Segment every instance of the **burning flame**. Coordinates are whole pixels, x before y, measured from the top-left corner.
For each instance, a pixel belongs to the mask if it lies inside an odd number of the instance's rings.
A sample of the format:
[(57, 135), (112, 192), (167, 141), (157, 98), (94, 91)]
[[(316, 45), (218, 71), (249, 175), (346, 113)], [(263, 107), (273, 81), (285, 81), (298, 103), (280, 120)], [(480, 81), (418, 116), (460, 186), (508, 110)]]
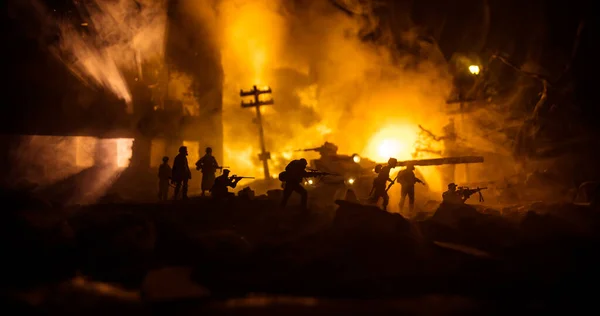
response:
[(379, 162), (385, 162), (390, 158), (395, 158), (399, 160), (407, 160), (412, 159), (411, 155), (413, 148), (418, 136), (418, 131), (410, 125), (401, 124), (399, 125), (391, 125), (383, 128), (372, 137), (369, 142), (366, 149), (366, 155), (372, 159), (374, 159)]

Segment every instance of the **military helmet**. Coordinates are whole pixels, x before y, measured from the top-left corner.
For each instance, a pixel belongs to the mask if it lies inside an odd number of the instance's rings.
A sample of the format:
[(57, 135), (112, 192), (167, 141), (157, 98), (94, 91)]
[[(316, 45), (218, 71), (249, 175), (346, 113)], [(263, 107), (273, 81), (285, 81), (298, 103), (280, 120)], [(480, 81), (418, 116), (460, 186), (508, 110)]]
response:
[(163, 162), (167, 162), (169, 159), (169, 157), (168, 156), (164, 156), (162, 159)]
[(206, 147), (205, 152), (208, 153), (212, 153), (212, 148), (210, 147)]
[(415, 169), (414, 165), (408, 164), (410, 165), (407, 165), (406, 169), (409, 170), (415, 170)]
[(374, 171), (376, 172), (374, 173), (379, 173), (381, 171), (382, 167), (382, 166), (383, 165), (380, 164), (376, 165)]
[(179, 153), (187, 153), (187, 146), (181, 146), (179, 149)]
[(308, 163), (306, 159), (304, 158), (302, 158), (298, 161), (304, 165), (308, 165)]
[(230, 172), (230, 170), (228, 169), (223, 169), (222, 173), (225, 174), (229, 174)]
[(394, 165), (394, 167), (397, 163), (397, 159), (395, 158), (391, 158), (388, 160), (388, 164), (390, 165)]
[(458, 186), (454, 183), (450, 183), (449, 185), (448, 183), (448, 189), (452, 189), (457, 187)]

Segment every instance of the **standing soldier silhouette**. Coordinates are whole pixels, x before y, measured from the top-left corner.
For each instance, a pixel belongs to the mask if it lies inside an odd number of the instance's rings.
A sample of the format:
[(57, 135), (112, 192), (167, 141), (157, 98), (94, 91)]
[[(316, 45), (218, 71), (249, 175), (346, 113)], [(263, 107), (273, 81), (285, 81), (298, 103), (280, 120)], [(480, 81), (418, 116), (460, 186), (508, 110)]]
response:
[(386, 210), (387, 206), (389, 202), (389, 197), (387, 193), (387, 182), (394, 182), (390, 178), (390, 173), (392, 168), (396, 167), (397, 163), (397, 159), (393, 158), (390, 158), (387, 165), (380, 168), (378, 175), (373, 184), (374, 192), (370, 199), (371, 203), (377, 203), (380, 197), (383, 199), (383, 210)]
[(293, 192), (297, 192), (301, 197), (301, 205), (304, 211), (307, 209), (307, 191), (302, 187), (301, 183), (303, 179), (311, 175), (310, 173), (305, 170), (308, 164), (306, 159), (302, 158), (303, 159), (295, 160), (291, 161), (286, 167), (285, 172), (285, 179), (279, 179), (285, 182), (284, 186), (283, 195), (280, 207), (285, 208), (290, 197)]
[(166, 201), (168, 198), (168, 193), (172, 174), (172, 170), (168, 163), (169, 157), (165, 156), (162, 160), (164, 162), (160, 166), (158, 171), (159, 185), (159, 190), (158, 195), (159, 201)]
[(218, 163), (212, 154), (212, 148), (207, 147), (205, 151), (207, 153), (196, 162), (196, 170), (201, 170), (202, 174), (201, 188), (202, 192), (201, 195), (204, 196), (206, 191), (210, 191), (214, 184), (215, 180), (215, 175), (216, 171), (219, 167)]
[(176, 186), (174, 192), (174, 200), (176, 200), (178, 196), (180, 189), (182, 192), (182, 199), (186, 200), (188, 198), (187, 194), (188, 190), (188, 180), (191, 179), (191, 172), (189, 168), (187, 157), (188, 153), (186, 145), (179, 148), (179, 154), (175, 157), (172, 170), (172, 180)]
[(415, 167), (412, 165), (408, 165), (404, 170), (400, 171), (397, 177), (398, 181), (401, 185), (401, 198), (399, 203), (400, 211), (403, 211), (404, 203), (407, 195), (409, 199), (409, 209), (411, 212), (414, 210), (415, 194), (414, 187), (415, 183), (420, 183), (424, 184), (424, 182), (416, 177), (414, 173)]

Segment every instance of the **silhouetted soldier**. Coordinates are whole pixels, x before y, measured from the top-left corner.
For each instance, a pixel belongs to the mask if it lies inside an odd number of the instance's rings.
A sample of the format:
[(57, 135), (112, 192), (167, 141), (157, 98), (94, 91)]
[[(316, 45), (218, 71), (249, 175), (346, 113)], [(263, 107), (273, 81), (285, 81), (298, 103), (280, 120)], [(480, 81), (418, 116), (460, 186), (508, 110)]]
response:
[(168, 163), (169, 157), (164, 156), (162, 160), (164, 162), (160, 166), (158, 171), (159, 185), (159, 191), (158, 193), (159, 201), (166, 201), (168, 198), (168, 193), (170, 185), (170, 181), (172, 176), (172, 170)]
[(464, 198), (466, 197), (460, 195), (457, 190), (456, 191), (457, 186), (455, 183), (451, 183), (449, 184), (448, 185), (448, 190), (442, 194), (443, 199), (443, 203), (447, 204), (456, 205), (464, 204), (467, 198)]
[(201, 188), (202, 192), (202, 196), (204, 196), (206, 191), (210, 191), (215, 183), (215, 174), (219, 166), (215, 158), (212, 154), (212, 148), (207, 147), (205, 151), (207, 153), (196, 162), (196, 170), (201, 170), (202, 174)]
[[(372, 187), (370, 191), (369, 196), (372, 197), (375, 190), (378, 182), (378, 178), (377, 177), (373, 179)], [(380, 172), (383, 166), (380, 164), (379, 164), (375, 166), (374, 171), (377, 175)]]
[(400, 171), (397, 177), (398, 181), (401, 185), (401, 197), (399, 205), (401, 212), (403, 209), (405, 200), (407, 195), (409, 199), (409, 209), (411, 212), (414, 210), (415, 194), (414, 187), (415, 183), (420, 183), (424, 184), (424, 182), (416, 177), (414, 173), (415, 167), (412, 165), (408, 165), (405, 170)]
[(175, 157), (173, 165), (172, 174), (172, 180), (176, 186), (174, 192), (174, 200), (176, 200), (178, 196), (180, 189), (182, 192), (182, 198), (187, 200), (188, 184), (188, 180), (191, 179), (191, 172), (189, 168), (187, 157), (188, 154), (186, 145), (179, 148), (179, 154)]
[(281, 202), (281, 207), (284, 208), (287, 204), (292, 192), (297, 192), (301, 197), (301, 205), (304, 210), (308, 209), (307, 208), (307, 191), (303, 188), (301, 184), (304, 178), (310, 176), (310, 173), (305, 170), (308, 164), (306, 159), (302, 158), (302, 159), (292, 161), (287, 165), (285, 170), (286, 176), (283, 193), (283, 198)]
[(236, 187), (241, 178), (237, 178), (231, 177), (230, 179), (229, 175), (230, 171), (225, 169), (221, 175), (215, 179), (214, 184), (211, 189), (211, 195), (214, 199), (218, 199), (220, 200), (228, 198), (230, 194), (228, 190), (229, 187), (234, 188)]
[(394, 182), (390, 177), (390, 173), (392, 168), (396, 167), (398, 161), (394, 158), (390, 158), (387, 165), (382, 167), (379, 172), (377, 177), (374, 181), (374, 192), (370, 199), (371, 203), (377, 203), (380, 198), (384, 199), (383, 200), (383, 210), (386, 210), (387, 206), (389, 202), (389, 196), (387, 193), (387, 182)]

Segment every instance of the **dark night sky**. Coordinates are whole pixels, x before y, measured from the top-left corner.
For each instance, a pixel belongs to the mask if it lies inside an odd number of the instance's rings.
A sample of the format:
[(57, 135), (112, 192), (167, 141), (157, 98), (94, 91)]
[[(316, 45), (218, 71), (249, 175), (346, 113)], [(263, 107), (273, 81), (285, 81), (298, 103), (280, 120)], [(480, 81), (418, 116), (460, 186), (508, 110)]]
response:
[[(2, 20), (3, 28), (2, 33), (4, 45), (5, 77), (3, 113), (2, 118), (14, 125), (32, 117), (47, 118), (50, 112), (55, 112), (64, 105), (75, 101), (68, 98), (70, 90), (74, 87), (81, 89), (81, 84), (68, 72), (64, 66), (48, 53), (47, 47), (53, 40), (52, 31), (43, 26), (46, 36), (40, 36), (41, 24), (35, 20), (34, 15), (23, 10), (14, 11), (15, 0), (5, 1)], [(556, 1), (544, 1), (547, 21), (544, 26), (549, 34), (545, 38), (545, 49), (552, 51), (569, 52), (573, 43), (573, 36), (580, 18), (586, 16), (588, 23), (583, 35), (578, 57), (573, 65), (576, 82), (578, 100), (587, 112), (599, 116), (598, 107), (595, 103), (595, 74), (598, 70), (597, 51), (594, 47), (594, 39), (598, 39), (597, 22), (593, 19), (596, 15), (589, 5), (590, 1)], [(490, 35), (489, 39), (513, 37), (517, 43), (526, 43), (527, 39), (520, 35), (523, 26), (518, 25), (519, 11), (510, 8), (518, 7), (522, 1), (489, 1), (493, 8), (492, 15), (492, 30), (496, 33), (496, 37)], [(448, 1), (440, 0), (430, 0), (427, 5), (437, 14), (448, 14), (454, 11), (468, 16), (470, 1), (459, 1), (450, 6), (444, 4)], [(46, 0), (60, 12), (72, 7), (72, 0)], [(524, 53), (525, 48), (518, 45), (515, 53)], [(96, 94), (100, 98), (103, 93), (89, 89), (89, 93)], [(543, 62), (549, 63), (553, 61), (550, 53)], [(493, 46), (497, 43), (488, 42), (487, 46)]]

